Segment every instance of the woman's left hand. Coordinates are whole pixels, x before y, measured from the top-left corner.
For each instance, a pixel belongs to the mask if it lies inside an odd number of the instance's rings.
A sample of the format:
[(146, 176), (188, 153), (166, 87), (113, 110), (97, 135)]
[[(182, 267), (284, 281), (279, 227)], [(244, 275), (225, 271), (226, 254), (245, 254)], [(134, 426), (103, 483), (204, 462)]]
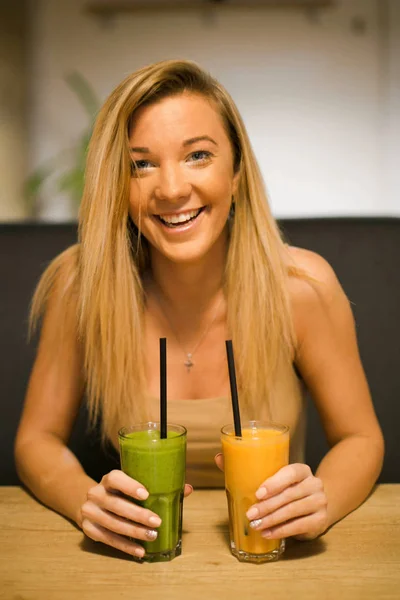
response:
[(252, 528), (262, 532), (262, 536), (271, 539), (284, 538), (292, 536), (304, 540), (314, 539), (323, 533), (328, 526), (327, 505), (327, 499), (321, 479), (313, 475), (309, 466), (305, 464), (291, 464), (282, 468), (275, 474), (264, 481), (256, 492), (256, 496), (260, 501), (249, 508), (246, 514)]

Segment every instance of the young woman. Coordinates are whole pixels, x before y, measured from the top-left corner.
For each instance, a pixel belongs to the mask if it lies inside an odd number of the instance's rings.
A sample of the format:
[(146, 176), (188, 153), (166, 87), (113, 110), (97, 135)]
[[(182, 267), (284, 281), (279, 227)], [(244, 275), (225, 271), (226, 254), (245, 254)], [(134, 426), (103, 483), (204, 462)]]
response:
[[(128, 538), (153, 539), (161, 519), (124, 498), (119, 492), (140, 500), (148, 494), (141, 484), (115, 469), (97, 483), (88, 477), (66, 446), (84, 391), (93, 420), (100, 419), (104, 438), (116, 445), (118, 427), (139, 421), (157, 420), (159, 379), (158, 338), (168, 337), (169, 418), (188, 427), (188, 482), (196, 486), (223, 486), (223, 475), (216, 467), (220, 427), (232, 420), (224, 341), (231, 337), (234, 344), (242, 415), (249, 418), (272, 418), (291, 427), (291, 463), (261, 485), (248, 517), (267, 536), (313, 539), (361, 503), (369, 493), (382, 467), (383, 442), (359, 356), (350, 305), (330, 266), (317, 254), (285, 245), (267, 203), (259, 170), (238, 110), (223, 87), (191, 61), (166, 61), (143, 68), (125, 79), (108, 98), (98, 116), (89, 149), (79, 226), (79, 243), (58, 256), (45, 272), (33, 300), (33, 323), (44, 313), (41, 338), (16, 441), (16, 462), (21, 479), (41, 501), (75, 521), (89, 537), (135, 555), (143, 555), (142, 547)], [(304, 462), (304, 424), (303, 383), (311, 390), (331, 448), (314, 474)]]

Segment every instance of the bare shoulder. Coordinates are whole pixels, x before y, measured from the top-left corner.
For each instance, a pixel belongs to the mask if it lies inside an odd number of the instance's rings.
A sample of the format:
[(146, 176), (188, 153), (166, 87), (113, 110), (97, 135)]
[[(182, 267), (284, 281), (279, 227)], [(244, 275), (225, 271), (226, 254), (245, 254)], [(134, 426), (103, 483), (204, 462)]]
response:
[(295, 328), (298, 339), (303, 337), (311, 327), (321, 321), (329, 320), (332, 324), (342, 319), (345, 314), (351, 318), (351, 311), (349, 302), (332, 266), (322, 256), (309, 250), (295, 247), (288, 247), (288, 251), (291, 270), (291, 274), (289, 278), (289, 293)]
[(289, 279), (289, 286), (290, 294), (293, 300), (310, 300), (313, 298), (327, 301), (339, 292), (343, 291), (336, 275), (331, 265), (321, 255), (309, 250), (291, 246), (288, 249), (289, 258), (293, 273)]
[(79, 267), (79, 259), (80, 245), (76, 244), (69, 247), (58, 255), (49, 266), (49, 269), (53, 268), (53, 269), (57, 275), (58, 283), (63, 287), (70, 285), (77, 280)]
[(31, 307), (31, 320), (35, 328), (41, 316), (46, 316), (48, 321), (49, 313), (53, 314), (52, 322), (54, 327), (57, 328), (63, 323), (67, 314), (74, 319), (78, 293), (79, 269), (79, 245), (75, 244), (65, 250), (54, 258), (42, 274), (34, 294)]
[(79, 244), (72, 245), (56, 256), (48, 266), (42, 275), (39, 285), (43, 285), (49, 288), (52, 292), (52, 296), (62, 296), (68, 291), (72, 291), (76, 292), (76, 286), (78, 281), (79, 269), (79, 255), (80, 249)]
[(290, 246), (288, 248), (289, 257), (292, 265), (305, 272), (310, 278), (322, 283), (333, 285), (338, 281), (335, 273), (332, 267), (327, 260), (315, 252), (306, 249)]

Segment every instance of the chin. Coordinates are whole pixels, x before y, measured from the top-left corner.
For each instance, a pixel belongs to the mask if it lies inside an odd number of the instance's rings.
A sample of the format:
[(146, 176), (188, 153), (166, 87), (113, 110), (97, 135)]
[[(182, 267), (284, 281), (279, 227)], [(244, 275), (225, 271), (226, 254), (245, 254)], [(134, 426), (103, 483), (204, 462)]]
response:
[(182, 242), (178, 242), (171, 244), (160, 243), (151, 245), (155, 254), (162, 256), (164, 260), (167, 260), (174, 264), (186, 265), (197, 264), (205, 260), (219, 260), (221, 253), (225, 251), (228, 240), (228, 236), (224, 234), (225, 229), (216, 239), (212, 236), (204, 235), (199, 236), (195, 239)]

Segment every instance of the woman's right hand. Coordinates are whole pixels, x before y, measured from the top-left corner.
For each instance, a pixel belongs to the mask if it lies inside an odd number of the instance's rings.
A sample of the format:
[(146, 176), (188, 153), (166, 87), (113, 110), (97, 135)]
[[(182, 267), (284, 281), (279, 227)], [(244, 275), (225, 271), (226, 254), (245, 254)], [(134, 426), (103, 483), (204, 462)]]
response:
[[(95, 541), (99, 541), (136, 557), (142, 558), (145, 553), (142, 546), (128, 538), (135, 538), (135, 540), (154, 541), (157, 537), (157, 529), (161, 523), (160, 517), (153, 512), (134, 503), (134, 500), (144, 501), (148, 496), (148, 491), (138, 482), (119, 470), (113, 470), (102, 478), (101, 482), (88, 490), (86, 502), (80, 508), (80, 522), (82, 529), (87, 536)], [(185, 485), (185, 496), (189, 495), (193, 489), (190, 485)], [(131, 497), (132, 501), (123, 496)]]

